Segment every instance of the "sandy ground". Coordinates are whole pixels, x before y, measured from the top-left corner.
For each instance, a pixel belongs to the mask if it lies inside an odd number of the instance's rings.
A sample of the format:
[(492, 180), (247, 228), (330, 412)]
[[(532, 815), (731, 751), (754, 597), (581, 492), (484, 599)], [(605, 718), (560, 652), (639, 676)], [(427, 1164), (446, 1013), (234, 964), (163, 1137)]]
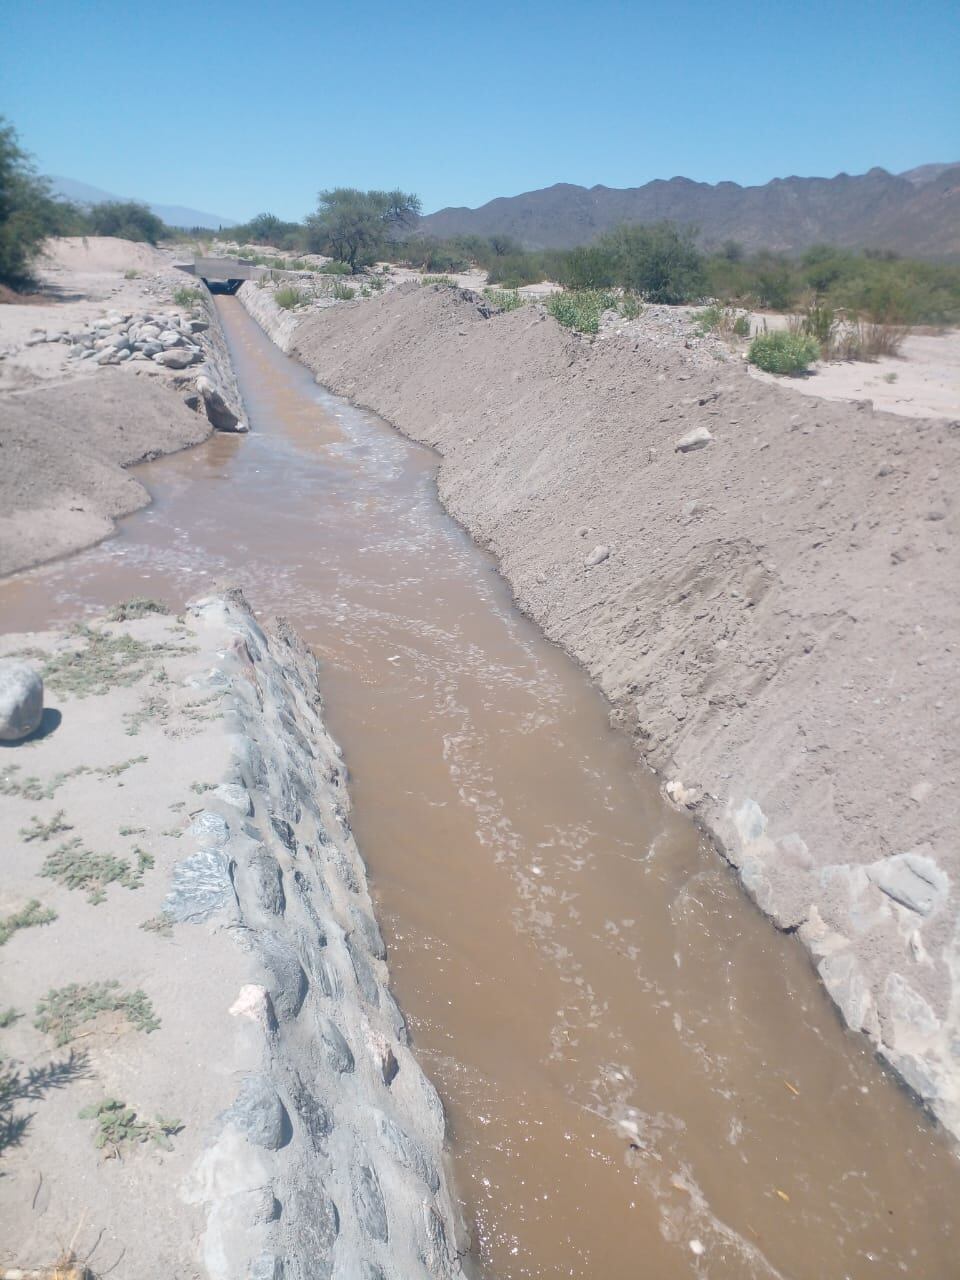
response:
[[(283, 623), (263, 630), (233, 594), (197, 603), (181, 618), (155, 613), (135, 620), (97, 621), (72, 632), (2, 637), (0, 656), (23, 655), (46, 676), (46, 718), (33, 739), (0, 745), (0, 791), (6, 854), (0, 898), (2, 988), (0, 1035), (0, 1267), (48, 1267), (70, 1250), (96, 1274), (123, 1280), (236, 1280), (242, 1276), (378, 1275), (390, 1280), (459, 1274), (456, 1215), (443, 1168), (443, 1107), (408, 1049), (404, 1023), (388, 991), (383, 946), (349, 825), (345, 770), (321, 719), (314, 660)], [(89, 1112), (109, 1099), (134, 1113), (119, 1131)]]
[[(41, 265), (41, 292), (26, 302), (0, 305), (0, 575), (27, 567), (96, 542), (113, 531), (115, 518), (149, 503), (148, 491), (122, 469), (127, 465), (200, 442), (212, 431), (206, 415), (187, 408), (183, 398), (193, 387), (198, 368), (177, 373), (145, 360), (112, 368), (68, 358), (70, 344), (58, 341), (33, 341), (36, 334), (76, 333), (112, 312), (172, 314), (182, 310), (173, 305), (173, 290), (191, 281), (173, 268), (174, 255), (148, 246), (104, 237), (51, 241)], [(215, 364), (224, 361), (214, 350)]]
[[(626, 329), (592, 342), (562, 330), (535, 306), (485, 320), (475, 301), (450, 289), (406, 287), (379, 299), (345, 304), (303, 319), (292, 349), (335, 391), (371, 408), (442, 453), (441, 495), (452, 513), (498, 555), (519, 603), (597, 679), (673, 798), (693, 809), (736, 866), (753, 897), (782, 927), (799, 930), (848, 1023), (862, 1030), (949, 1127), (960, 1133), (960, 947), (957, 831), (960, 699), (957, 651), (960, 548), (956, 496), (960, 441), (955, 423), (877, 413), (755, 380), (736, 356)], [(706, 447), (684, 453), (677, 443), (701, 427), (712, 436)]]

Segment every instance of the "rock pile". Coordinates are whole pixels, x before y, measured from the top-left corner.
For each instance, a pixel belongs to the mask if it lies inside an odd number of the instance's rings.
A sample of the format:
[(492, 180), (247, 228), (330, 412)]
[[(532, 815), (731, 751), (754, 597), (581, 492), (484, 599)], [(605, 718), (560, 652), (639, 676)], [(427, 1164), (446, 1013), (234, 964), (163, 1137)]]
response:
[(177, 311), (156, 311), (137, 314), (112, 312), (83, 329), (75, 332), (35, 330), (26, 341), (28, 346), (54, 342), (69, 344), (68, 359), (94, 362), (99, 365), (115, 365), (130, 361), (152, 361), (168, 368), (183, 369), (204, 359), (204, 351), (198, 337), (210, 327), (207, 320), (184, 316)]

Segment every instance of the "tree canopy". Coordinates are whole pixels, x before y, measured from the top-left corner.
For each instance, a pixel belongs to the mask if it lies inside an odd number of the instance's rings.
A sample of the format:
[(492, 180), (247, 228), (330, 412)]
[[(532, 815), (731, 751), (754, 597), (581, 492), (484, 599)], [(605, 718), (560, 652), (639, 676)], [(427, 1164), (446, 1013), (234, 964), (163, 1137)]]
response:
[(50, 235), (64, 232), (74, 211), (71, 206), (55, 200), (51, 195), (48, 181), (37, 174), (31, 158), (19, 145), (17, 134), (13, 127), (0, 116), (0, 283), (17, 289), (30, 283), (32, 264), (41, 251), (44, 240)]
[(373, 263), (392, 237), (414, 225), (421, 212), (421, 202), (415, 194), (400, 191), (362, 190), (351, 188), (336, 188), (319, 193), (317, 210), (306, 219), (308, 248), (314, 252), (325, 253), (349, 265), (351, 271), (356, 272)]
[(143, 241), (156, 245), (166, 230), (161, 219), (144, 204), (133, 201), (108, 201), (92, 206), (89, 213), (90, 231), (95, 235), (116, 237), (134, 241)]

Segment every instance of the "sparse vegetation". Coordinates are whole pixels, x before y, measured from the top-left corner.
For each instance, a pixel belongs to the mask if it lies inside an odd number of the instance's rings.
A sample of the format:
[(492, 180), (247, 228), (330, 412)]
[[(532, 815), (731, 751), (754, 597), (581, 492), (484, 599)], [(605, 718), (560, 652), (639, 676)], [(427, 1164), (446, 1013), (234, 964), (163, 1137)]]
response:
[(29, 827), (20, 829), (19, 834), (24, 841), (29, 843), (35, 840), (47, 841), (55, 835), (72, 829), (72, 825), (64, 821), (65, 814), (63, 810), (59, 810), (46, 824), (37, 816), (33, 816)]
[(140, 274), (136, 269), (131, 268), (124, 271), (124, 279), (129, 280), (133, 280), (139, 278)]
[(749, 362), (767, 372), (784, 375), (796, 375), (806, 371), (812, 363), (820, 357), (820, 346), (816, 339), (809, 335), (794, 333), (784, 330), (761, 334), (754, 338), (750, 346), (748, 356)]
[(23, 908), (5, 917), (0, 917), (0, 946), (4, 945), (19, 930), (50, 923), (57, 918), (56, 912), (51, 909), (43, 907), (39, 900), (32, 899)]
[(699, 335), (704, 336), (711, 333), (725, 340), (750, 337), (750, 320), (747, 314), (733, 307), (714, 303), (694, 315), (693, 319), (696, 324)]
[(182, 653), (186, 650), (165, 643), (149, 644), (124, 634), (117, 636), (82, 624), (72, 631), (72, 637), (86, 642), (81, 648), (49, 653), (37, 650), (24, 650), (15, 655), (40, 661), (44, 681), (52, 690), (81, 697), (104, 694), (118, 685), (132, 685), (144, 677), (161, 654)]
[[(174, 304), (182, 308), (190, 308), (199, 302), (202, 296), (200, 289), (183, 286), (179, 286), (174, 290), (172, 295)], [(143, 616), (141, 615), (131, 615), (134, 616)]]
[(99, 1103), (86, 1107), (79, 1112), (79, 1118), (96, 1120), (95, 1146), (100, 1150), (107, 1149), (110, 1155), (119, 1157), (122, 1146), (151, 1143), (165, 1150), (172, 1150), (172, 1137), (182, 1131), (183, 1126), (180, 1121), (157, 1116), (154, 1121), (142, 1121), (137, 1118), (137, 1113), (123, 1102), (115, 1099), (105, 1099)]
[(598, 331), (600, 318), (604, 311), (614, 306), (616, 301), (613, 295), (605, 291), (596, 289), (582, 289), (578, 290), (557, 292), (549, 296), (545, 304), (548, 311), (561, 324), (582, 333), (594, 334)]
[(107, 615), (111, 621), (118, 622), (142, 618), (152, 614), (167, 615), (171, 611), (164, 603), (147, 597), (134, 597), (129, 600), (118, 603)]
[(122, 1014), (133, 1028), (147, 1034), (158, 1029), (161, 1024), (146, 993), (141, 988), (128, 993), (122, 990), (117, 980), (84, 984), (73, 983), (63, 988), (52, 989), (37, 1004), (34, 1026), (42, 1032), (52, 1035), (57, 1046), (61, 1046), (76, 1038), (80, 1028), (98, 1017), (101, 1013), (113, 1012)]
[(87, 216), (90, 234), (115, 237), (136, 242), (145, 242), (156, 245), (167, 232), (162, 220), (144, 204), (134, 201), (108, 201), (92, 206)]
[(13, 1007), (9, 1007), (0, 1013), (0, 1029), (6, 1029), (13, 1025), (23, 1015)]
[(281, 309), (293, 310), (308, 304), (309, 298), (305, 292), (293, 286), (282, 286), (275, 291), (274, 300)]
[(487, 286), (483, 291), (485, 296), (494, 307), (503, 312), (510, 312), (523, 306), (527, 300), (516, 290), (498, 289)]
[(343, 283), (339, 280), (336, 280), (333, 285), (331, 293), (333, 298), (337, 300), (352, 300), (356, 292), (354, 288)]
[(321, 265), (318, 269), (319, 274), (332, 275), (351, 275), (352, 273), (348, 263), (339, 261), (333, 259)]
[(146, 920), (141, 923), (140, 928), (145, 931), (155, 933), (162, 937), (167, 938), (172, 937), (172, 929), (174, 922), (172, 918), (162, 911), (157, 915)]
[(90, 904), (97, 905), (106, 900), (106, 888), (114, 882), (132, 890), (142, 887), (145, 872), (154, 866), (154, 856), (138, 848), (133, 849), (136, 860), (135, 866), (129, 859), (93, 852), (86, 848), (78, 836), (60, 844), (45, 860), (40, 874), (55, 881), (68, 889), (85, 891)]
[(448, 275), (444, 274), (436, 275), (424, 275), (420, 281), (423, 286), (433, 285), (448, 286), (456, 286), (456, 281)]

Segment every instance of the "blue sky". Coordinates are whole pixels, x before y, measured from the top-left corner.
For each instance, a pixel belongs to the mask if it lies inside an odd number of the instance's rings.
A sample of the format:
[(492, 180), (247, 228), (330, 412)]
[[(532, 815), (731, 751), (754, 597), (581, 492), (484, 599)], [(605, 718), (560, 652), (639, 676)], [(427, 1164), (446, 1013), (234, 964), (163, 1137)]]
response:
[(862, 172), (877, 164), (896, 172), (924, 162), (960, 160), (960, 21), (955, 0), (751, 3), (502, 0), (336, 3), (173, 0), (159, 4), (115, 3), (111, 0), (4, 0), (0, 8), (0, 105), (43, 170), (111, 190), (244, 219), (263, 209), (297, 219), (314, 206), (317, 190), (331, 185), (398, 186), (420, 193), (427, 211), (449, 204), (472, 204), (561, 181), (626, 187), (678, 174), (704, 181), (764, 182), (775, 176)]

